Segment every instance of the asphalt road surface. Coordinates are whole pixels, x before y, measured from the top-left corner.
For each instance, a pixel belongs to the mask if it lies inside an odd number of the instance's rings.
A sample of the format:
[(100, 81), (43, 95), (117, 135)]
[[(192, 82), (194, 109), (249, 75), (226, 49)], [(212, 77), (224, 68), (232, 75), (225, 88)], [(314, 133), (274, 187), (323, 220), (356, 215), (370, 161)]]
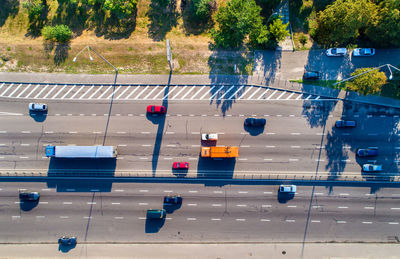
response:
[[(279, 242), (284, 241), (299, 242), (348, 241), (352, 242), (365, 241), (392, 242), (398, 240), (400, 207), (398, 203), (400, 192), (396, 189), (383, 189), (373, 193), (367, 188), (345, 187), (299, 187), (295, 196), (291, 198), (279, 196), (277, 192), (277, 186), (239, 186), (207, 187), (200, 185), (178, 184), (158, 184), (126, 183), (114, 184), (110, 192), (78, 192), (74, 190), (59, 192), (43, 183), (2, 183), (0, 193), (0, 224), (2, 228), (1, 242), (13, 243), (30, 242), (55, 242), (60, 235), (73, 235), (78, 237), (78, 242), (209, 242), (213, 241), (230, 242)], [(25, 202), (21, 203), (17, 193), (22, 190), (40, 191), (41, 195), (39, 203)], [(146, 220), (146, 209), (160, 209), (164, 207), (169, 211), (165, 220)], [(172, 208), (163, 205), (163, 197), (170, 194), (180, 194), (183, 198), (182, 204)], [(314, 199), (310, 202), (311, 193)]]
[[(236, 173), (254, 173), (259, 174), (278, 173), (315, 175), (361, 175), (361, 165), (365, 163), (382, 163), (384, 170), (383, 175), (395, 175), (398, 171), (398, 152), (400, 148), (398, 141), (398, 115), (387, 115), (383, 112), (368, 106), (345, 105), (336, 101), (317, 101), (310, 102), (304, 101), (280, 101), (245, 103), (237, 102), (224, 116), (216, 105), (202, 102), (187, 104), (173, 102), (169, 104), (167, 116), (150, 116), (145, 113), (145, 106), (151, 102), (128, 104), (114, 103), (109, 117), (110, 104), (99, 103), (49, 102), (49, 112), (46, 116), (40, 117), (27, 111), (28, 102), (1, 101), (0, 106), (2, 123), (0, 127), (0, 169), (57, 169), (60, 164), (53, 165), (44, 154), (44, 145), (111, 145), (118, 146), (118, 159), (110, 170), (150, 172), (154, 175), (172, 175), (171, 165), (175, 161), (190, 161), (189, 176), (225, 170), (228, 177)], [(218, 168), (218, 163), (199, 158), (200, 144), (200, 133), (219, 133), (218, 145), (240, 146), (240, 157), (222, 169)], [(243, 120), (248, 117), (267, 118), (267, 127), (257, 129), (243, 127)], [(379, 156), (370, 158), (360, 158), (355, 156), (356, 148), (377, 147), (380, 152)], [(338, 129), (334, 127), (335, 121), (342, 118), (356, 120), (358, 125), (353, 129)], [(74, 166), (75, 169), (91, 168), (85, 162)]]

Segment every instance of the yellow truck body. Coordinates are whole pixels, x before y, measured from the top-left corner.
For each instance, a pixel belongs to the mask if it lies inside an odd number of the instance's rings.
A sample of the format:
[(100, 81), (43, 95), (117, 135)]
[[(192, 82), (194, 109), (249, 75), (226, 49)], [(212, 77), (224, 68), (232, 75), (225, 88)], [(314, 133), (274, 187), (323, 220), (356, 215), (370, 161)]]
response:
[(237, 147), (216, 146), (210, 146), (212, 147), (201, 147), (201, 157), (220, 158), (235, 158), (239, 156), (239, 148)]

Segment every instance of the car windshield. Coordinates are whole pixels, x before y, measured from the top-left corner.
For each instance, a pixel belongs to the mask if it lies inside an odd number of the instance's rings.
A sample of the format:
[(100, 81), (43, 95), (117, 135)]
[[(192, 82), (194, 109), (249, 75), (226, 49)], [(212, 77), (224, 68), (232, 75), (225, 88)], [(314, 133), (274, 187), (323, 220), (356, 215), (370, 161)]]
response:
[(332, 54), (336, 54), (337, 53), (337, 49), (332, 49), (331, 53), (332, 51)]
[(152, 112), (156, 111), (155, 110), (155, 106), (152, 106), (151, 109)]

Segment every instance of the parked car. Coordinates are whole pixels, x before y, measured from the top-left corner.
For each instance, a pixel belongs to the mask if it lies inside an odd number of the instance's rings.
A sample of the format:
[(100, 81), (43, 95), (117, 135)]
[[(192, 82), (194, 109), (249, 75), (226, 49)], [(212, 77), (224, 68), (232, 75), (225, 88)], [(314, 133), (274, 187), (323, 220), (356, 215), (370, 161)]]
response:
[(317, 71), (305, 71), (303, 75), (303, 80), (317, 80), (322, 78), (322, 73), (321, 73)]
[(357, 124), (356, 121), (352, 120), (337, 120), (335, 124), (335, 127), (340, 128), (351, 128), (356, 127)]
[(354, 49), (352, 53), (354, 57), (355, 56), (371, 56), (375, 55), (375, 49), (373, 48), (357, 48), (355, 49)]
[(77, 243), (77, 238), (75, 237), (62, 236), (62, 237), (58, 239), (58, 243), (64, 245), (76, 245)]
[(244, 122), (244, 125), (247, 126), (259, 127), (260, 126), (265, 126), (266, 122), (266, 119), (262, 118), (246, 118)]
[(189, 162), (174, 162), (173, 165), (173, 169), (189, 169)]
[(164, 219), (166, 216), (166, 210), (164, 209), (154, 210), (156, 209), (150, 209), (148, 210), (147, 211), (147, 219)]
[(201, 139), (204, 141), (217, 141), (218, 139), (218, 134), (216, 133), (205, 133), (204, 135), (203, 133)]
[(164, 199), (164, 204), (169, 205), (174, 205), (182, 203), (182, 197), (179, 195), (168, 195), (170, 196), (165, 196)]
[(344, 56), (347, 54), (347, 49), (345, 48), (331, 48), (327, 50), (326, 53), (327, 56), (335, 57)]
[(382, 171), (382, 165), (378, 164), (365, 164), (362, 166), (362, 170), (365, 172), (378, 172)]
[(368, 157), (377, 156), (378, 154), (378, 148), (368, 148), (364, 149), (357, 149), (356, 154), (358, 155), (356, 156), (364, 157)]
[(47, 108), (47, 104), (37, 103), (30, 103), (29, 106), (29, 110), (32, 111), (38, 111), (43, 112), (47, 111), (48, 107)]
[(295, 193), (296, 191), (296, 185), (280, 185), (279, 192), (284, 193)]
[(151, 105), (147, 106), (147, 112), (150, 114), (165, 114), (166, 112), (166, 108), (163, 106), (162, 106)]
[(37, 192), (20, 192), (19, 195), (19, 199), (25, 201), (35, 201), (39, 200), (40, 196), (41, 195)]

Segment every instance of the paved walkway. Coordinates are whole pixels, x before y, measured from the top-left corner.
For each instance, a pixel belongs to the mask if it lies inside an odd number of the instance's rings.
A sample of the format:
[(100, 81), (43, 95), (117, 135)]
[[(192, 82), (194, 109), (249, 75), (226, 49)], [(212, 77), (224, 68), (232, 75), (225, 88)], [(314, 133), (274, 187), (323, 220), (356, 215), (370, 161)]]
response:
[(287, 258), (293, 259), (297, 258), (312, 259), (333, 259), (331, 258), (344, 259), (366, 258), (373, 259), (389, 259), (400, 258), (400, 246), (397, 244), (378, 244), (374, 243), (360, 244), (320, 244), (308, 243), (304, 244), (298, 243), (281, 243), (274, 244), (266, 243), (250, 244), (246, 243), (224, 244), (112, 244), (79, 244), (70, 250), (66, 249), (59, 251), (59, 246), (56, 244), (14, 244), (0, 245), (0, 253), (2, 258), (94, 258), (98, 259), (105, 258), (137, 258), (144, 259), (148, 258), (179, 259), (193, 258), (194, 259), (213, 259), (217, 258), (224, 259), (262, 259), (269, 258), (274, 259)]

